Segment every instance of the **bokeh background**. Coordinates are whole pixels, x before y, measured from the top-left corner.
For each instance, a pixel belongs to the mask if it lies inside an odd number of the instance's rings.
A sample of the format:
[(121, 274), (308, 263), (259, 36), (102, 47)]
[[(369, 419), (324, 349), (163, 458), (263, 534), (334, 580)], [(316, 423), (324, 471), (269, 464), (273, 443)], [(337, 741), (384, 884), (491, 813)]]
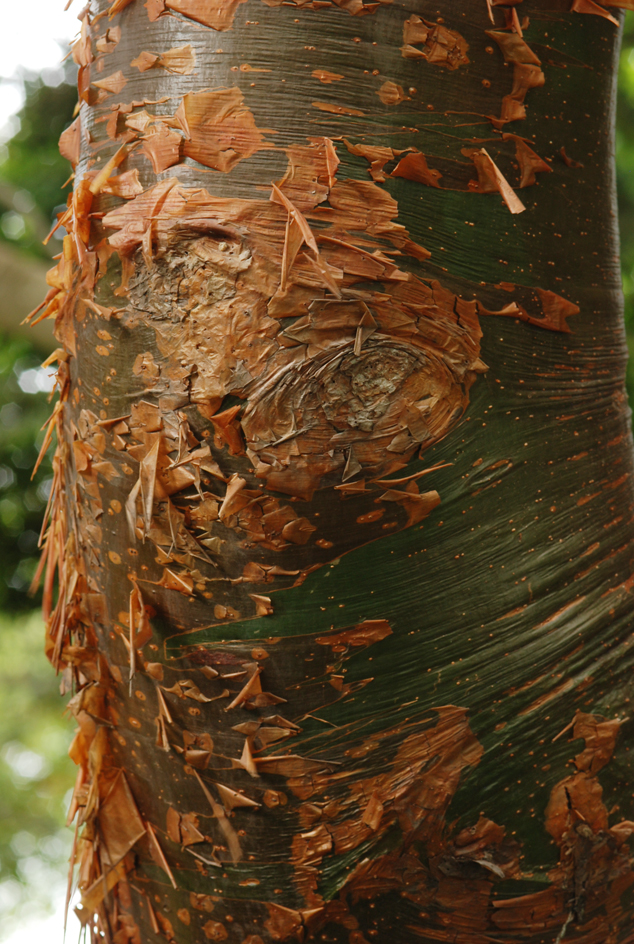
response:
[[(71, 834), (64, 826), (74, 774), (66, 753), (72, 736), (71, 724), (65, 719), (57, 681), (42, 652), (43, 629), (38, 613), (38, 598), (27, 594), (38, 558), (38, 534), (51, 483), (51, 459), (47, 457), (32, 480), (31, 475), (42, 438), (41, 428), (50, 413), (51, 372), (39, 366), (55, 345), (47, 323), (33, 331), (18, 323), (40, 301), (46, 290), (44, 275), (62, 244), (54, 237), (46, 248), (41, 242), (65, 201), (69, 167), (56, 150), (58, 137), (72, 119), (77, 100), (73, 60), (62, 62), (77, 26), (76, 14), (63, 11), (62, 0), (0, 0), (4, 33), (0, 40), (0, 939), (10, 944), (62, 944), (61, 921)], [(630, 351), (634, 353), (634, 14), (627, 14), (619, 80), (617, 159), (626, 321)], [(627, 370), (630, 399), (634, 396), (634, 357)], [(78, 926), (70, 922), (68, 940), (76, 940)]]

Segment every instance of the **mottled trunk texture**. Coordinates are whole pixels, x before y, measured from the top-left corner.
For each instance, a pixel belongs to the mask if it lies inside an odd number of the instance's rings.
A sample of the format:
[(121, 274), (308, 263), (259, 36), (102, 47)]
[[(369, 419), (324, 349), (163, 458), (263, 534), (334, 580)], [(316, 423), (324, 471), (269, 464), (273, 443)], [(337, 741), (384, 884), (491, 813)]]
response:
[(60, 144), (75, 166), (74, 193), (62, 222), (68, 232), (43, 314), (55, 318), (60, 362), (56, 473), (43, 566), (48, 653), (63, 677), (79, 727), (70, 754), (80, 767), (69, 819), (76, 818), (75, 875), (92, 941), (256, 944), (316, 940), (340, 944), (632, 942), (634, 909), (628, 840), (634, 828), (630, 706), (634, 575), (632, 449), (625, 393), (613, 165), (614, 84), (622, 11), (586, 0), (118, 0), (90, 0), (73, 53), (79, 68), (80, 112)]

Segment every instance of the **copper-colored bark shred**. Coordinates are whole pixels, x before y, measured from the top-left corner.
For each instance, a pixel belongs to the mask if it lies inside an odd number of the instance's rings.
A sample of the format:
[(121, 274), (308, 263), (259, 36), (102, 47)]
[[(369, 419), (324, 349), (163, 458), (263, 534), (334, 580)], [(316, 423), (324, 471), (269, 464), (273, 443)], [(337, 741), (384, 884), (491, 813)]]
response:
[(341, 80), (345, 77), (342, 74), (336, 73), (323, 69), (316, 69), (310, 74), (324, 84), (329, 84)]
[(402, 56), (407, 59), (423, 59), (435, 65), (449, 69), (453, 71), (470, 62), (467, 56), (468, 45), (459, 33), (440, 24), (431, 22), (423, 19), (414, 13), (403, 23), (403, 45), (401, 49)]
[(166, 7), (203, 25), (219, 31), (231, 29), (237, 9), (246, 0), (164, 0)]
[(161, 67), (172, 73), (186, 75), (192, 74), (196, 61), (195, 53), (190, 43), (185, 46), (172, 48), (161, 54), (157, 54), (146, 51), (142, 51), (137, 57), (130, 62), (130, 66), (137, 68), (142, 72), (155, 68)]
[(516, 158), (519, 165), (521, 177), (520, 184), (520, 188), (531, 186), (536, 183), (536, 174), (544, 172), (552, 172), (550, 165), (539, 156), (528, 144), (525, 140), (518, 136), (507, 133), (502, 134), (503, 140), (510, 140), (515, 143), (516, 151)]
[(117, 72), (103, 79), (93, 81), (93, 85), (107, 92), (115, 94), (120, 93), (127, 83), (127, 79), (121, 70), (118, 70)]
[(100, 803), (99, 818), (101, 836), (111, 864), (116, 865), (130, 850), (146, 831), (124, 774), (120, 771), (105, 797)]
[(533, 88), (540, 87), (545, 84), (545, 76), (541, 68), (541, 61), (525, 41), (515, 32), (508, 33), (495, 30), (486, 31), (486, 34), (498, 44), (506, 62), (513, 65), (513, 84), (511, 92), (503, 97), (501, 115), (499, 120), (491, 119), (495, 126), (501, 126), (507, 122), (524, 119), (526, 115), (525, 99), (528, 91)]
[(376, 93), (384, 104), (390, 106), (399, 104), (404, 101), (409, 100), (409, 96), (407, 96), (402, 86), (389, 80), (387, 80)]
[(391, 173), (391, 177), (400, 177), (435, 187), (440, 187), (438, 182), (442, 175), (439, 171), (428, 167), (425, 155), (417, 152), (406, 154), (400, 161)]
[(143, 137), (144, 143), (143, 150), (150, 159), (154, 172), (159, 173), (180, 162), (180, 151), (183, 138), (178, 132), (171, 130), (161, 125), (150, 127)]
[(226, 172), (230, 171), (238, 161), (249, 157), (266, 145), (262, 132), (256, 126), (252, 113), (244, 104), (244, 98), (238, 87), (187, 94), (183, 101), (184, 116), (186, 123), (186, 137), (183, 147), (183, 154), (206, 166)]
[(574, 12), (598, 15), (607, 19), (615, 25), (620, 26), (619, 21), (602, 6), (592, 0), (573, 0), (571, 10)]
[(359, 116), (363, 116), (365, 112), (356, 108), (335, 103), (315, 101), (311, 103), (313, 107), (322, 111), (338, 115)]
[(81, 143), (80, 136), (81, 132), (78, 117), (72, 123), (62, 134), (59, 141), (59, 147), (61, 155), (67, 159), (74, 167), (79, 160)]
[(511, 213), (515, 214), (523, 212), (526, 208), (517, 196), (500, 170), (485, 149), (468, 149), (463, 149), (463, 153), (471, 158), (476, 168), (478, 175), (478, 181), (471, 187), (475, 191), (483, 193), (499, 192)]
[(347, 150), (352, 154), (365, 158), (370, 164), (368, 171), (373, 180), (380, 182), (384, 182), (388, 175), (384, 168), (387, 163), (392, 161), (404, 152), (401, 150), (395, 150), (390, 147), (379, 145), (375, 145), (353, 144), (346, 139), (344, 140)]

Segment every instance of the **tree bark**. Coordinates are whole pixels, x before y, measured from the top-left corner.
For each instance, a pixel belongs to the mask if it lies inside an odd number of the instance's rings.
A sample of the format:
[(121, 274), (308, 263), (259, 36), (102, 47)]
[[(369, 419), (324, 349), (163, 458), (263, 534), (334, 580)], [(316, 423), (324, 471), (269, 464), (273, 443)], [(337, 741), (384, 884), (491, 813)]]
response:
[(80, 768), (69, 819), (76, 815), (79, 912), (95, 940), (122, 942), (432, 942), (620, 942), (632, 941), (630, 696), (632, 595), (632, 447), (626, 398), (613, 169), (614, 91), (621, 11), (584, 0), (439, 0), (438, 4), (256, 0), (91, 0), (75, 48), (82, 110), (60, 146), (76, 165), (74, 196), (62, 221), (68, 232), (46, 309), (61, 342), (56, 483), (43, 565), (48, 656), (62, 673), (79, 727), (70, 753)]

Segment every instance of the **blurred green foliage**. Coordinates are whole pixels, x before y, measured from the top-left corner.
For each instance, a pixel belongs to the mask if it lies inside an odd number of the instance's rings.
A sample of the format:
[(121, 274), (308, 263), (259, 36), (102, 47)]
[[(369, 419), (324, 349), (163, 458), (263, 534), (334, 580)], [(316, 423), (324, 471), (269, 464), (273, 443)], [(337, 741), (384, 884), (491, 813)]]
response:
[(56, 86), (46, 85), (39, 77), (25, 82), (26, 102), (19, 115), (20, 129), (7, 145), (7, 156), (2, 168), (2, 179), (29, 191), (39, 209), (50, 219), (56, 205), (63, 202), (61, 191), (70, 174), (69, 163), (59, 154), (58, 141), (60, 135), (70, 122), (77, 100), (77, 91), (74, 84), (63, 82)]
[[(45, 391), (51, 370), (39, 370), (41, 356), (26, 340), (0, 336), (0, 612), (15, 612), (32, 608), (38, 603), (26, 594), (39, 558), (38, 537), (51, 483), (51, 460), (48, 454), (31, 482), (31, 476), (43, 436), (41, 429), (51, 411)], [(25, 252), (47, 258), (61, 247), (59, 240), (54, 238), (47, 250), (41, 244), (50, 229), (57, 210), (66, 202), (62, 186), (70, 176), (69, 164), (59, 153), (57, 142), (61, 133), (70, 123), (77, 100), (77, 89), (72, 83), (74, 67), (67, 67), (67, 80), (54, 86), (35, 76), (24, 81), (25, 103), (18, 115), (19, 129), (10, 141), (0, 149), (0, 211), (0, 236)]]
[(69, 725), (62, 715), (62, 704), (53, 672), (43, 652), (43, 625), (38, 613), (18, 618), (0, 617), (0, 912), (3, 918), (0, 935), (11, 930), (12, 923), (25, 914), (46, 913), (52, 898), (58, 898), (63, 889), (72, 837), (64, 822), (74, 775), (66, 754), (72, 733)]
[(55, 213), (65, 204), (66, 194), (62, 186), (69, 181), (70, 171), (68, 163), (59, 153), (57, 144), (60, 134), (69, 125), (77, 100), (77, 92), (74, 82), (74, 68), (67, 67), (67, 80), (55, 86), (49, 85), (40, 77), (27, 78), (24, 83), (26, 100), (18, 116), (20, 129), (2, 149), (0, 172), (0, 237), (26, 251), (46, 259), (60, 247), (56, 239), (48, 249), (41, 244), (55, 220)]
[(617, 168), (617, 178), (621, 239), (621, 252), (624, 296), (625, 300), (625, 318), (630, 356), (627, 375), (628, 389), (631, 404), (634, 403), (634, 187), (634, 12), (626, 15), (619, 75), (616, 148)]
[[(43, 625), (36, 610), (40, 599), (27, 594), (39, 558), (38, 537), (52, 480), (51, 456), (47, 454), (32, 481), (31, 476), (43, 437), (41, 428), (53, 409), (46, 392), (52, 371), (40, 369), (41, 356), (28, 341), (0, 335), (0, 916), (0, 937), (4, 937), (25, 918), (47, 913), (63, 894), (72, 834), (63, 826), (75, 772), (66, 754), (73, 732), (64, 714), (56, 678), (43, 653)], [(69, 166), (56, 149), (59, 134), (70, 123), (77, 98), (76, 88), (68, 82), (52, 87), (36, 77), (25, 82), (26, 102), (19, 115), (20, 129), (6, 145), (0, 146), (0, 237), (26, 253), (47, 258), (61, 248), (58, 239), (46, 250), (41, 244), (66, 196), (61, 187), (69, 176)]]
[(15, 613), (24, 609), (32, 610), (36, 602), (26, 594), (39, 558), (38, 537), (52, 479), (51, 457), (47, 454), (33, 480), (31, 476), (43, 436), (41, 429), (51, 411), (47, 395), (39, 388), (44, 386), (51, 371), (41, 370), (40, 358), (27, 341), (6, 337), (0, 339), (0, 612)]

